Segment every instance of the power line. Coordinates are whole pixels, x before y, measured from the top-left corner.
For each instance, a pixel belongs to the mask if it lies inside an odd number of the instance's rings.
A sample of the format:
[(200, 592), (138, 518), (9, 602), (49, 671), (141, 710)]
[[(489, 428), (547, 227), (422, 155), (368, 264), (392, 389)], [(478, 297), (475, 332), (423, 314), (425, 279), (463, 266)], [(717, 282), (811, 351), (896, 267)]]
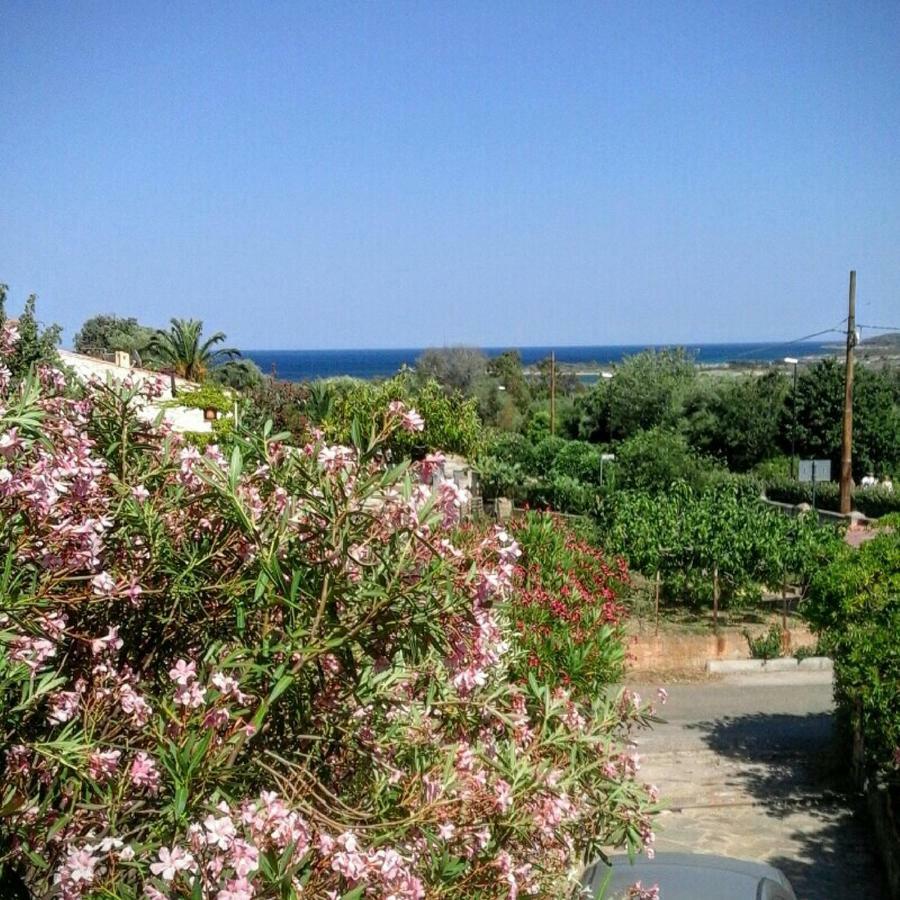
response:
[[(788, 346), (810, 340), (810, 339), (832, 333), (844, 334), (843, 329), (836, 327), (832, 327), (787, 341), (778, 342), (766, 345), (757, 346), (750, 350), (740, 354), (736, 354), (733, 358), (737, 359), (751, 356), (758, 353), (780, 347)], [(846, 319), (838, 323), (840, 326)]]
[(862, 324), (857, 326), (862, 329), (886, 331), (891, 331), (900, 332), (900, 327), (886, 326), (878, 326), (872, 325)]

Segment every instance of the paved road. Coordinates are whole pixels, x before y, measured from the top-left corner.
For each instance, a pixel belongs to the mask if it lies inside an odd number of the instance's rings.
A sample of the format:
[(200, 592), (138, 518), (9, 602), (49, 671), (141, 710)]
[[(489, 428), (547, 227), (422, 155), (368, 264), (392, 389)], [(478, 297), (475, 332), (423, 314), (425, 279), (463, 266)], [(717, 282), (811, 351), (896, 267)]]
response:
[[(846, 789), (847, 760), (835, 752), (833, 741), (833, 709), (830, 673), (775, 673), (766, 675), (732, 676), (716, 681), (670, 686), (668, 702), (659, 712), (666, 719), (638, 741), (644, 779), (659, 786), (667, 809), (658, 818), (657, 849), (716, 853), (765, 861), (782, 869), (793, 883), (799, 900), (878, 900), (886, 896), (869, 842), (864, 814), (858, 813), (856, 797)], [(632, 686), (646, 696), (652, 696), (656, 686)]]

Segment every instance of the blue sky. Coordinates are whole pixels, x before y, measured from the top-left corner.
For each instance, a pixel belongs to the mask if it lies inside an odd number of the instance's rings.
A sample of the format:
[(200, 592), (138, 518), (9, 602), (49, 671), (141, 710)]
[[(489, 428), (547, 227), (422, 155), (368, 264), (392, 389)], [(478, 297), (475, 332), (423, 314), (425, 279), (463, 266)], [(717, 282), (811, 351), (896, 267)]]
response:
[(0, 0), (0, 280), (10, 283), (14, 309), (29, 291), (38, 292), (41, 317), (64, 323), (68, 340), (88, 315), (111, 311), (160, 325), (173, 315), (198, 317), (244, 348), (633, 343), (787, 339), (834, 324), (845, 314), (848, 269), (857, 268), (860, 321), (894, 326), (900, 319), (900, 2), (658, 3), (493, 2), (69, 3)]

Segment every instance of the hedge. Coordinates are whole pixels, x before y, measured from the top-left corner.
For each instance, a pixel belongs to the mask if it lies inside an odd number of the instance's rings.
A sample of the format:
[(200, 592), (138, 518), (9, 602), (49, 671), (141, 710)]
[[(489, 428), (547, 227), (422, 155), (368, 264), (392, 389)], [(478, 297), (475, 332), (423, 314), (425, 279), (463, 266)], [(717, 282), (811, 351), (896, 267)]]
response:
[[(868, 517), (876, 518), (893, 513), (900, 512), (900, 493), (876, 486), (856, 489), (853, 494), (852, 501), (854, 508)], [(766, 488), (766, 495), (768, 499), (784, 503), (797, 504), (803, 503), (812, 504), (812, 484), (787, 479), (769, 483)], [(824, 482), (816, 485), (816, 507), (824, 510), (839, 511), (839, 485), (834, 482)]]

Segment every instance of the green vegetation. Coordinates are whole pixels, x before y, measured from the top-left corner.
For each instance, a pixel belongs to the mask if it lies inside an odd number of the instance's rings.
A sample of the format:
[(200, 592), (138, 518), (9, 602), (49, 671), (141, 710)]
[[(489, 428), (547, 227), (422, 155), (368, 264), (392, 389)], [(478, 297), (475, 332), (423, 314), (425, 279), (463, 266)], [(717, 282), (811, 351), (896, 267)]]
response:
[(773, 623), (764, 634), (754, 637), (746, 629), (742, 632), (748, 643), (751, 658), (765, 660), (775, 659), (783, 656), (784, 638), (784, 632), (779, 625)]
[(169, 368), (177, 375), (191, 381), (203, 381), (210, 369), (220, 363), (240, 355), (238, 350), (231, 348), (215, 348), (219, 344), (225, 341), (225, 335), (221, 332), (217, 332), (202, 342), (203, 323), (197, 320), (172, 318), (169, 331), (157, 331), (150, 342), (150, 349), (160, 361), (162, 366)]
[(92, 317), (85, 321), (74, 339), (74, 351), (87, 355), (103, 357), (117, 351), (126, 351), (143, 366), (152, 367), (160, 362), (149, 348), (156, 331), (153, 327), (140, 324), (136, 318), (119, 316), (110, 314), (100, 314)]
[(57, 325), (42, 327), (36, 317), (36, 294), (31, 294), (25, 301), (22, 313), (16, 320), (9, 319), (6, 314), (6, 302), (8, 295), (8, 286), (0, 283), (0, 333), (0, 346), (8, 341), (11, 345), (0, 366), (0, 387), (4, 376), (4, 370), (9, 373), (9, 377), (16, 383), (27, 375), (32, 366), (41, 362), (54, 362), (57, 358), (56, 350), (61, 334), (61, 328)]
[(394, 434), (388, 446), (396, 458), (420, 457), (430, 450), (440, 450), (472, 457), (478, 454), (482, 436), (482, 427), (477, 411), (477, 402), (456, 392), (447, 392), (434, 380), (421, 381), (405, 373), (383, 382), (354, 381), (336, 384), (329, 399), (311, 392), (310, 399), (318, 406), (319, 414), (324, 414), (320, 422), (325, 434), (332, 440), (345, 444), (353, 442), (353, 424), (356, 420), (364, 428), (374, 427), (374, 423), (383, 415), (392, 401), (401, 401), (413, 406), (425, 420), (425, 428), (423, 432), (399, 431)]
[(644, 491), (617, 491), (607, 496), (601, 505), (598, 519), (601, 544), (623, 555), (633, 567), (650, 577), (660, 573), (665, 596), (683, 602), (709, 604), (718, 588), (718, 601), (724, 606), (740, 606), (759, 600), (764, 586), (779, 587), (786, 580), (804, 590), (813, 574), (841, 544), (837, 529), (820, 526), (814, 513), (790, 518), (768, 508), (746, 487), (725, 482), (697, 491), (682, 482), (663, 494)]
[(877, 536), (856, 550), (843, 546), (813, 577), (803, 613), (819, 635), (820, 645), (835, 661), (835, 695), (846, 724), (859, 730), (863, 738), (867, 766), (896, 782), (900, 780), (900, 590), (900, 516), (888, 517)]

